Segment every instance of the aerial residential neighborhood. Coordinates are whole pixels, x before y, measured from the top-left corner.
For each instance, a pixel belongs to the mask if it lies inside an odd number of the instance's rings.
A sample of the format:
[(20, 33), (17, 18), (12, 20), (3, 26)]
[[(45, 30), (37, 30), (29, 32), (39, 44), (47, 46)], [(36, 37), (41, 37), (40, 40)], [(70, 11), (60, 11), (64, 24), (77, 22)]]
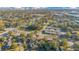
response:
[(0, 51), (79, 51), (79, 8), (73, 8), (73, 9), (70, 7), (48, 7), (44, 8), (26, 7), (17, 8), (13, 7), (1, 7), (0, 10)]

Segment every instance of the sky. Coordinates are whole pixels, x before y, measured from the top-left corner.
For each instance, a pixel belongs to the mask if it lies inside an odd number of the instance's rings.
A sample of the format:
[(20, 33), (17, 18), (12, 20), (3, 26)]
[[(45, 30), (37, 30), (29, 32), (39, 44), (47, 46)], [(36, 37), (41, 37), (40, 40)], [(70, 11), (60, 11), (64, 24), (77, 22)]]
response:
[(0, 7), (19, 7), (17, 8), (24, 7), (73, 7), (71, 8), (79, 7), (79, 1), (77, 0), (0, 0)]

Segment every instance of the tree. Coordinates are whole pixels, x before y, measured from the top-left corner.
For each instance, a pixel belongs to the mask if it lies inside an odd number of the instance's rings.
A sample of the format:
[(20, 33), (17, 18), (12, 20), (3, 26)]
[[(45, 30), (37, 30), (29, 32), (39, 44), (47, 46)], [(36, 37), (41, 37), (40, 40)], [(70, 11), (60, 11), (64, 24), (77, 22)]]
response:
[(69, 37), (72, 35), (71, 32), (67, 32), (66, 35)]
[(77, 35), (79, 36), (79, 31), (77, 31)]
[(5, 24), (3, 20), (0, 20), (0, 29), (3, 30)]
[(63, 44), (64, 50), (67, 50), (68, 46), (68, 42), (67, 39), (64, 39)]

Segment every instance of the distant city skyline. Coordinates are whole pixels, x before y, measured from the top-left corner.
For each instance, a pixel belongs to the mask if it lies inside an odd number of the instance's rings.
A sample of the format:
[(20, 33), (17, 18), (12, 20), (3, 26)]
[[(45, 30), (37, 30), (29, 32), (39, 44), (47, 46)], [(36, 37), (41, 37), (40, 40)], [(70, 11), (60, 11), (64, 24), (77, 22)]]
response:
[(77, 10), (79, 10), (79, 7), (74, 7), (76, 8), (70, 7), (18, 7), (20, 8), (16, 7), (0, 7), (0, 10), (74, 10), (72, 9)]

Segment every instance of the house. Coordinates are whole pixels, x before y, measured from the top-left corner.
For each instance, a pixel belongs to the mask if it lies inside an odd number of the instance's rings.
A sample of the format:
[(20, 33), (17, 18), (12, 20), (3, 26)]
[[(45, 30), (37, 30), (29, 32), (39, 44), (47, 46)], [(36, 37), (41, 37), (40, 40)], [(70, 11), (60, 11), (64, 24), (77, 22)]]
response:
[(60, 29), (54, 27), (51, 25), (47, 27), (46, 26), (45, 30), (42, 31), (42, 33), (47, 34), (55, 34), (56, 35), (58, 30)]

